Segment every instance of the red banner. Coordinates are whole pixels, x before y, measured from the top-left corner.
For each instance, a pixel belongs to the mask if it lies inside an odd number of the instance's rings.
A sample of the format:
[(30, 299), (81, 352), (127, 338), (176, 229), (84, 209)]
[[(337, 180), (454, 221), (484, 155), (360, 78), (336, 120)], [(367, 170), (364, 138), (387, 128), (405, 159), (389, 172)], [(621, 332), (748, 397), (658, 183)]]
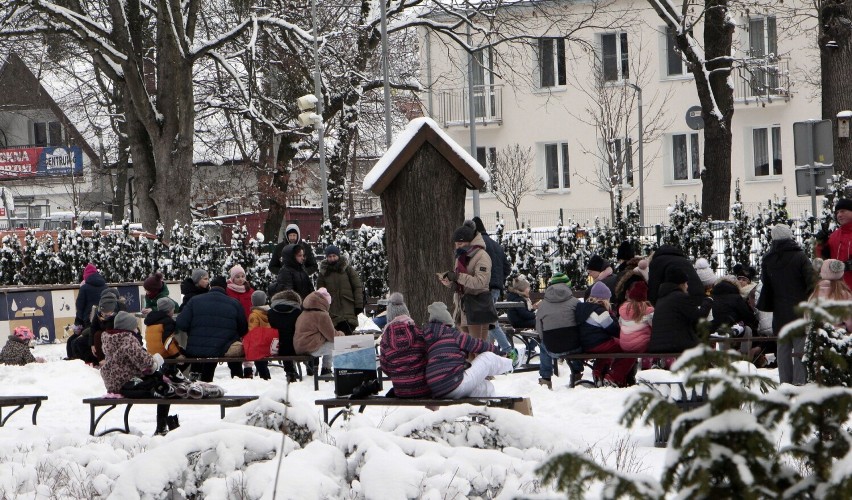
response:
[(0, 149), (0, 178), (9, 178), (28, 177), (36, 175), (38, 163), (42, 148), (10, 148), (6, 149)]

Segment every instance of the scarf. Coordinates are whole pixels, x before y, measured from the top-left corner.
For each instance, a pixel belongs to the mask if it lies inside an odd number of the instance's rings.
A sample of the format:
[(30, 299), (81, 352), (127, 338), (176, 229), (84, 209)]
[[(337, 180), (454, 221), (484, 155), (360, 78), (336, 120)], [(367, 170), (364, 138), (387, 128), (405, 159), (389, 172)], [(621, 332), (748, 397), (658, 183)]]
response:
[[(458, 275), (469, 274), (467, 268), (471, 258), (483, 247), (479, 245), (471, 245), (455, 249), (456, 265), (454, 270)], [(464, 286), (457, 282), (455, 284), (456, 293), (464, 294)]]
[(235, 291), (233, 292), (241, 293), (241, 294), (246, 292), (246, 287), (243, 285), (237, 285), (233, 283), (229, 280), (227, 284), (228, 289)]

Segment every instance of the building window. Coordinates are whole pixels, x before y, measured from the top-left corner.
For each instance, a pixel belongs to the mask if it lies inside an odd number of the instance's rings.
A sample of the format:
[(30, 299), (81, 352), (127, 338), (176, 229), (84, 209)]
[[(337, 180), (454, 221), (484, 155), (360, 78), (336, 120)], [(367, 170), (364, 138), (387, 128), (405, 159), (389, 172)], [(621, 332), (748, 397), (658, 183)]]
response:
[(700, 179), (700, 158), (698, 133), (691, 133), (687, 134), (676, 134), (671, 136), (672, 142), (673, 178), (674, 181), (687, 181)]
[(566, 85), (566, 69), (565, 42), (564, 38), (540, 38), (538, 41), (538, 48), (540, 75), (540, 88), (546, 88)]
[[(496, 165), (497, 157), (497, 152), (496, 147), (476, 147), (476, 157), (477, 161), (489, 174)], [(480, 192), (486, 192), (490, 189), (486, 183), (480, 190)], [(493, 181), (493, 175), (492, 177), (492, 183)]]
[(62, 145), (62, 128), (60, 123), (56, 121), (52, 122), (37, 122), (33, 123), (33, 145), (38, 147), (53, 146), (58, 146)]
[(551, 189), (570, 188), (569, 156), (567, 143), (553, 143), (544, 145), (544, 160), (546, 175), (546, 188)]
[(627, 33), (613, 33), (601, 35), (601, 53), (602, 75), (605, 81), (616, 81), (624, 79), (629, 79), (629, 69), (628, 50)]
[(622, 185), (627, 186), (634, 186), (632, 154), (632, 139), (628, 137), (626, 138), (618, 138), (611, 141), (609, 151), (610, 157), (612, 158), (614, 174), (618, 175)]
[(666, 52), (665, 56), (666, 64), (666, 76), (681, 76), (685, 74), (685, 66), (682, 54), (677, 45), (675, 37), (675, 31), (671, 28), (667, 26), (665, 33), (665, 48)]
[(753, 129), (752, 133), (753, 137), (753, 171), (755, 177), (772, 176), (777, 176), (782, 175), (781, 129), (780, 126), (774, 126), (770, 128), (763, 128)]
[(749, 56), (753, 58), (763, 58), (768, 56), (777, 57), (777, 39), (776, 18), (773, 16), (749, 19)]

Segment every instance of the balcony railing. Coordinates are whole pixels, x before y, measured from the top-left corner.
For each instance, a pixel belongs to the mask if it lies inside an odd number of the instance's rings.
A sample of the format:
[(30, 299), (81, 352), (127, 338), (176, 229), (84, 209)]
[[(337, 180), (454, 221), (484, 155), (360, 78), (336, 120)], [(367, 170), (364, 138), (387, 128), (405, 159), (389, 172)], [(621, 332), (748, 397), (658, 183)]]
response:
[(735, 102), (747, 104), (761, 102), (770, 102), (781, 99), (787, 101), (791, 98), (790, 85), (789, 62), (788, 58), (769, 57), (746, 59), (742, 64), (736, 67), (734, 79), (735, 83)]
[[(438, 102), (438, 115), (436, 119), (445, 127), (460, 125), (467, 126), (469, 122), (470, 102), (468, 98), (469, 93), (467, 88), (445, 90), (437, 92)], [(502, 124), (502, 85), (476, 85), (473, 90), (473, 101), (475, 113), (475, 123), (483, 125)]]

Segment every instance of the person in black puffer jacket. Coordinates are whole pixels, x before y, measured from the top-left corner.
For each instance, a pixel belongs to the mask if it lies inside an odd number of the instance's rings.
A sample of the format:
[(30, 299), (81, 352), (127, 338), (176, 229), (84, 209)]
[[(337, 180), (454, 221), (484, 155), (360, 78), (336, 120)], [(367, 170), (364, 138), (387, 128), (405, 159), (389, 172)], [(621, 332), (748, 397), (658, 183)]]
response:
[(209, 276), (208, 272), (202, 269), (194, 269), (189, 277), (184, 280), (183, 281), (180, 286), (182, 297), (182, 301), (180, 307), (181, 311), (193, 297), (209, 292)]
[(659, 292), (661, 285), (665, 280), (666, 272), (669, 268), (677, 268), (686, 275), (688, 284), (687, 292), (695, 307), (700, 306), (705, 296), (705, 289), (693, 265), (680, 249), (671, 245), (662, 245), (654, 252), (649, 264), (648, 279), (648, 299), (656, 308), (656, 300), (661, 296)]
[[(584, 353), (615, 353), (622, 352), (618, 338), (620, 331), (620, 325), (614, 314), (612, 314), (610, 305), (611, 291), (603, 282), (599, 281), (593, 285), (589, 291), (589, 297), (585, 302), (578, 304), (575, 315), (576, 320), (579, 326), (580, 340)], [(627, 379), (635, 363), (633, 359), (602, 359), (595, 359), (593, 367), (593, 376), (595, 381), (606, 385), (622, 387), (627, 385)]]
[(525, 303), (525, 307), (511, 308), (507, 310), (507, 316), (512, 326), (518, 329), (534, 329), (536, 317), (535, 308), (529, 299), (529, 295), (531, 287), (527, 279), (523, 276), (518, 276), (513, 281), (511, 285), (508, 289), (507, 300), (513, 302), (521, 302)]
[[(687, 293), (689, 278), (679, 267), (673, 266), (666, 270), (664, 281), (660, 286), (658, 298), (654, 313), (651, 336), (647, 351), (651, 353), (679, 353), (696, 346), (699, 340), (697, 335), (696, 328), (699, 319), (708, 315), (713, 301), (710, 297), (703, 297), (700, 307), (695, 305), (695, 298)], [(703, 285), (701, 289), (703, 294)]]
[(711, 310), (712, 314), (711, 328), (715, 331), (741, 323), (753, 332), (757, 332), (757, 319), (755, 313), (741, 295), (736, 276), (727, 276), (720, 279), (713, 287), (712, 292), (713, 301)]
[(88, 263), (83, 272), (83, 282), (80, 287), (76, 302), (76, 312), (74, 324), (80, 326), (81, 330), (90, 327), (93, 310), (98, 304), (102, 293), (106, 288), (106, 282), (94, 264)]
[[(271, 298), (271, 305), (267, 315), (270, 326), (278, 330), (279, 334), (278, 356), (291, 356), (296, 354), (293, 345), (293, 339), (295, 332), (295, 324), (302, 311), (301, 306), (301, 297), (292, 290), (286, 290), (275, 295)], [(284, 367), (288, 382), (294, 382), (297, 378), (294, 362), (289, 361), (284, 363)]]
[[(757, 309), (768, 312), (773, 312), (772, 329), (776, 337), (783, 326), (797, 318), (795, 307), (799, 302), (806, 301), (813, 290), (815, 281), (813, 267), (800, 246), (794, 241), (791, 229), (783, 224), (778, 224), (771, 230), (772, 242), (770, 249), (762, 258), (761, 275), (762, 290), (758, 299)], [(780, 382), (802, 385), (806, 382), (806, 374), (802, 360), (805, 344), (805, 337), (799, 337), (789, 342), (779, 342), (777, 346), (777, 360)]]
[(313, 284), (304, 266), (305, 258), (305, 250), (299, 245), (295, 245), (291, 244), (286, 246), (282, 251), (282, 266), (278, 274), (275, 282), (270, 285), (269, 294), (273, 296), (280, 291), (289, 290), (295, 291), (304, 300), (308, 295), (314, 291)]

